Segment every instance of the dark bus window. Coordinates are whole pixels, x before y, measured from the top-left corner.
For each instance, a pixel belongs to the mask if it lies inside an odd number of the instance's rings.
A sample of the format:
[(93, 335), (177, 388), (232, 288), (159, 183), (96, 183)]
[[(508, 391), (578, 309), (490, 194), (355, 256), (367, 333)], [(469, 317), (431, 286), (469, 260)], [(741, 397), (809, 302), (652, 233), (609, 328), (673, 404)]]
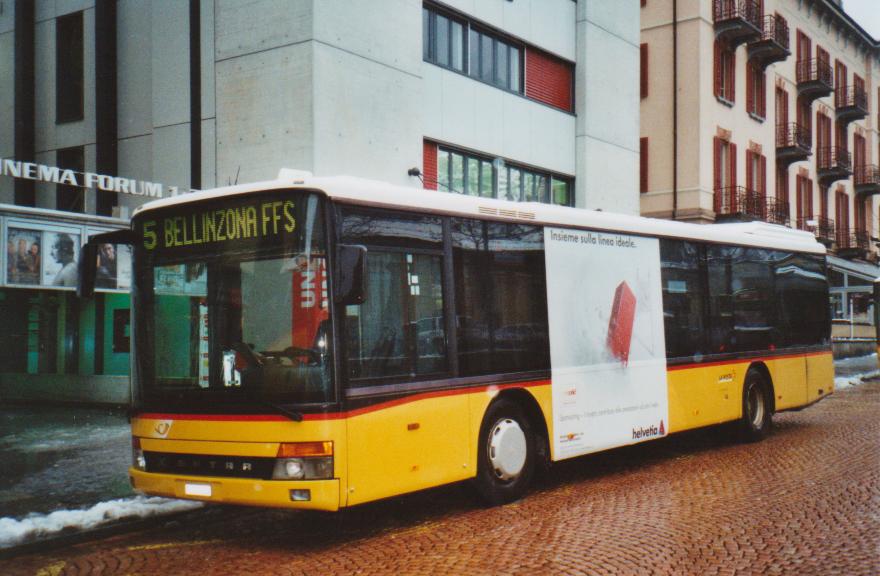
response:
[(493, 223), (454, 218), (452, 228), (459, 364), (462, 376), (550, 369), (543, 230), (535, 226)]
[(775, 261), (781, 256), (779, 252), (753, 248), (708, 246), (707, 253), (710, 293), (710, 350), (716, 353), (723, 352), (773, 350), (783, 343), (777, 320), (775, 296), (774, 273)]
[[(367, 244), (367, 295), (364, 304), (346, 306), (344, 333), (347, 351), (347, 374), (351, 380), (418, 378), (444, 374), (448, 369), (442, 274), (442, 223), (440, 218), (356, 211), (344, 213), (342, 219), (343, 242)], [(427, 251), (423, 249), (436, 244), (437, 250)]]
[(705, 328), (704, 321), (706, 298), (699, 245), (689, 242), (661, 239), (661, 274), (666, 348), (667, 358), (688, 357), (705, 352), (704, 341)]
[(826, 314), (804, 313), (805, 310), (826, 311), (828, 299), (828, 284), (823, 257), (816, 255), (793, 254), (777, 263), (775, 271), (780, 327), (785, 334), (788, 345), (797, 346), (827, 344), (830, 330), (829, 320)]
[(341, 223), (341, 232), (342, 242), (352, 244), (376, 245), (409, 249), (421, 248), (441, 250), (443, 238), (441, 218), (400, 212), (392, 214), (385, 211), (362, 209), (347, 209), (342, 212)]

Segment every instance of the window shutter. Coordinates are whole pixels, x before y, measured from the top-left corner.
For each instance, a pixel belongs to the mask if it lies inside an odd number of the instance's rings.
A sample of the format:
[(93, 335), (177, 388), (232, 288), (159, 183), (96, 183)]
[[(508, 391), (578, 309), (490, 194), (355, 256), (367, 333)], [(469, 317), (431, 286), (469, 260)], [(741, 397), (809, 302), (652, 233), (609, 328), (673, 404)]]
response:
[(745, 186), (748, 193), (754, 192), (754, 180), (753, 167), (754, 163), (753, 159), (754, 153), (750, 150), (746, 150), (745, 160), (746, 162), (746, 184)]
[(759, 106), (758, 113), (762, 118), (766, 118), (766, 74), (762, 71), (758, 69), (759, 79), (759, 96), (758, 100)]
[(648, 190), (648, 137), (644, 137), (640, 139), (640, 192), (645, 194)]
[(714, 95), (717, 97), (722, 96), (721, 92), (722, 82), (722, 76), (723, 72), (721, 60), (721, 44), (716, 40), (714, 47)]
[(436, 144), (428, 141), (423, 141), (423, 185), (425, 189), (437, 190), (437, 180), (438, 148)]
[(796, 177), (796, 215), (798, 219), (797, 225), (799, 227), (803, 226), (802, 222), (804, 215), (804, 189), (803, 182), (804, 178), (799, 173)]
[(646, 98), (648, 95), (648, 44), (643, 42), (640, 46), (640, 92), (641, 98)]
[(755, 94), (754, 87), (756, 78), (755, 75), (755, 71), (752, 65), (748, 63), (746, 78), (747, 82), (746, 91), (746, 103), (747, 111), (753, 114), (757, 112), (755, 102)]
[(715, 137), (713, 141), (714, 155), (714, 172), (713, 185), (715, 212), (720, 212), (721, 204), (721, 175), (722, 171), (721, 160), (721, 152), (722, 142), (720, 138)]
[(766, 182), (766, 157), (762, 155), (759, 156), (760, 174), (759, 178), (760, 184), (760, 190), (761, 195), (766, 196), (767, 189)]
[(806, 215), (808, 219), (813, 219), (813, 181), (810, 179), (805, 179), (806, 205)]
[(736, 145), (732, 142), (728, 143), (729, 155), (730, 179), (730, 186), (735, 188), (737, 184), (737, 177), (736, 170), (737, 166), (736, 149)]
[(736, 72), (735, 74), (736, 62), (735, 51), (728, 49), (727, 52), (727, 56), (729, 63), (727, 68), (728, 78), (727, 86), (728, 90), (727, 99), (731, 102), (735, 102), (735, 97), (736, 93), (735, 84)]

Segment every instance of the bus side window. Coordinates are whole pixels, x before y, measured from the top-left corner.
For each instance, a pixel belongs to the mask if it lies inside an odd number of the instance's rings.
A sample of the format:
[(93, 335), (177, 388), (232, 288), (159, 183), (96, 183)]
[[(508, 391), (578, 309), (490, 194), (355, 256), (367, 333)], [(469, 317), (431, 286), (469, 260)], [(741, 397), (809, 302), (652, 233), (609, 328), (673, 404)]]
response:
[(705, 287), (699, 246), (695, 243), (676, 240), (660, 239), (661, 257), (661, 279), (662, 283), (666, 352), (668, 358), (691, 357), (705, 352), (704, 337), (705, 326), (704, 319), (706, 300)]
[(346, 366), (349, 379), (358, 381), (387, 378), (398, 379), (445, 375), (448, 370), (446, 326), (444, 312), (442, 238), (442, 223), (440, 218), (366, 210), (344, 210), (342, 216), (342, 241), (367, 245), (367, 298), (363, 304), (346, 306), (343, 333), (347, 353)]
[(461, 376), (467, 376), (550, 369), (543, 230), (538, 226), (486, 222), (466, 219), (452, 219), (453, 257), (459, 364)]

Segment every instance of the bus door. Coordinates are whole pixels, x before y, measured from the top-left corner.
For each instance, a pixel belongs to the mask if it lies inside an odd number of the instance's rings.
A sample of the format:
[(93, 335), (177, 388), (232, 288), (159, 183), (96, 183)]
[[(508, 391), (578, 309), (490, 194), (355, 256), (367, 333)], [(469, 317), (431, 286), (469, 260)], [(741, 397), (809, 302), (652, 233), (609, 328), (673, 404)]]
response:
[(343, 360), (348, 436), (348, 501), (349, 505), (460, 480), (474, 473), (463, 465), (468, 461), (468, 394), (446, 388), (450, 372), (447, 346), (442, 221), (437, 217), (397, 214), (371, 210), (345, 210), (342, 219), (342, 238), (345, 243), (366, 245), (366, 297), (362, 304), (343, 306), (341, 337), (346, 352)]

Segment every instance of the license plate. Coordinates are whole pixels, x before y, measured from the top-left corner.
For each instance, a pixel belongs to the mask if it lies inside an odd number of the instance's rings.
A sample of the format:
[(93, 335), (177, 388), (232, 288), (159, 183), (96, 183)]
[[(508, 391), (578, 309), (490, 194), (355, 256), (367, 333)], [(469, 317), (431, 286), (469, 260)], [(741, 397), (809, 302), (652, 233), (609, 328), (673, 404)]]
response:
[(212, 486), (209, 484), (185, 483), (185, 495), (192, 496), (210, 497), (212, 494)]

